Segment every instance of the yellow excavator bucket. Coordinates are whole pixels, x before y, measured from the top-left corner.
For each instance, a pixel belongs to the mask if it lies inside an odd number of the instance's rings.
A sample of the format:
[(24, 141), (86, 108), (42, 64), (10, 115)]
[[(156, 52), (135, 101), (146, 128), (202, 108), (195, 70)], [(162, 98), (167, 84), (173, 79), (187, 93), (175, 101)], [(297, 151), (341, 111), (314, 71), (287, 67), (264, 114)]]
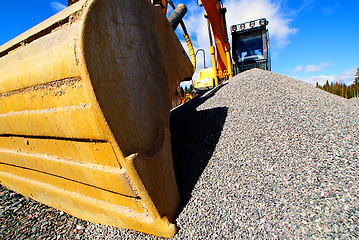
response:
[(158, 236), (172, 237), (177, 229), (172, 222), (180, 203), (172, 162), (169, 125), (171, 101), (180, 80), (193, 75), (193, 67), (162, 11), (146, 0), (81, 0), (72, 5), (0, 47), (0, 180), (1, 184), (24, 195), (80, 218), (93, 222), (131, 229)]

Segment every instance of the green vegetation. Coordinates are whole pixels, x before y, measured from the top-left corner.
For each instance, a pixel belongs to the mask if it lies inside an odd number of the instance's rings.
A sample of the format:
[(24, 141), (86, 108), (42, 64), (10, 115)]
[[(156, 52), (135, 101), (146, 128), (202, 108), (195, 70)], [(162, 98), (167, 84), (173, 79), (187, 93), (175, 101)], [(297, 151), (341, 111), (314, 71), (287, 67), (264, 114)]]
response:
[(335, 94), (348, 99), (355, 97), (359, 97), (359, 66), (355, 75), (354, 83), (351, 85), (347, 86), (343, 83), (330, 83), (330, 85), (327, 79), (326, 83), (322, 86), (320, 86), (317, 81), (316, 86), (316, 87), (331, 93), (334, 94)]

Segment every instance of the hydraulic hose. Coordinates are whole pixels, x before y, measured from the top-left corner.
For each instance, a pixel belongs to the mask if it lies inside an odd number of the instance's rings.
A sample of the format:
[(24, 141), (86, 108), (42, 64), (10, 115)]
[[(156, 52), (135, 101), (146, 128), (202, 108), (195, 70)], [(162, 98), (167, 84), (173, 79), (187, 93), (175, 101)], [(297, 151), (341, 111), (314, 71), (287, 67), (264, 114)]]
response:
[(189, 50), (190, 56), (191, 61), (194, 67), (194, 71), (196, 68), (196, 58), (194, 49), (192, 43), (188, 34), (184, 33), (183, 35), (186, 41), (187, 46)]
[(183, 35), (184, 37), (189, 51), (191, 62), (193, 65), (195, 71), (196, 67), (196, 58), (194, 48), (184, 23), (182, 19), (187, 11), (185, 5), (181, 4), (179, 4), (176, 8), (171, 0), (166, 0), (169, 4), (174, 10), (170, 17), (169, 16), (169, 21), (171, 25), (174, 30), (177, 28), (178, 24), (180, 24), (182, 28), (184, 33)]

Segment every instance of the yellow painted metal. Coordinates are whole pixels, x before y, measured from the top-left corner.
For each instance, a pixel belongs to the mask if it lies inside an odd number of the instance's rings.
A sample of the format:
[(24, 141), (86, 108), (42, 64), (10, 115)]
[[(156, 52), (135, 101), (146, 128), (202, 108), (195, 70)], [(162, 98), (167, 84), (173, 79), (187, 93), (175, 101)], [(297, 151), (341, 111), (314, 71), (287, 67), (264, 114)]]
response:
[(226, 77), (232, 78), (233, 76), (232, 68), (232, 64), (230, 54), (230, 45), (231, 44), (227, 43), (225, 45), (226, 58), (227, 62), (227, 66), (229, 66), (228, 69), (228, 74), (227, 72)]
[(183, 35), (185, 39), (189, 52), (194, 71), (195, 71), (196, 67), (196, 57), (192, 42), (191, 42), (190, 38), (188, 34), (184, 33)]
[(199, 90), (207, 90), (211, 88), (215, 87), (215, 80), (214, 69), (212, 68), (204, 68), (206, 69), (201, 69), (199, 73), (199, 78), (195, 80), (194, 81), (194, 88), (198, 89)]
[(225, 49), (228, 42), (226, 31), (226, 29), (223, 12), (223, 4), (221, 0), (201, 0), (201, 1), (206, 12), (206, 17), (211, 26), (216, 47), (217, 53), (217, 58), (218, 66), (216, 66), (218, 69), (218, 74), (220, 78), (224, 78), (228, 77), (228, 73), (231, 68), (231, 62), (227, 62), (227, 50)]
[(217, 86), (219, 82), (218, 80), (218, 76), (217, 67), (215, 56), (215, 50), (214, 46), (210, 46), (210, 52), (213, 68), (212, 66), (213, 70), (213, 75), (215, 82), (215, 84), (213, 85)]
[(164, 237), (172, 237), (177, 230), (172, 222), (180, 203), (172, 162), (169, 126), (171, 101), (179, 81), (193, 75), (193, 67), (162, 11), (146, 0), (81, 0), (0, 47), (0, 183), (22, 194), (88, 221), (126, 228)]

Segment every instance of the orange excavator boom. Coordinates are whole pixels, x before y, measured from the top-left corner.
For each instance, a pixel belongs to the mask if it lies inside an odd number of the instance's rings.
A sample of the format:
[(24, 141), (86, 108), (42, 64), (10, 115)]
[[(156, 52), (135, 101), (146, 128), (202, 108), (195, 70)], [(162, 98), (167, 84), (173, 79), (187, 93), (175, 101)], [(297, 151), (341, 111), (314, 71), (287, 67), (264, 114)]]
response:
[[(226, 8), (224, 8), (221, 0), (203, 0), (198, 3), (203, 6), (206, 12), (205, 18), (206, 17), (211, 27), (213, 35), (216, 48), (218, 67), (218, 73), (217, 73), (220, 78), (228, 78), (232, 77), (232, 69), (230, 55), (230, 46), (228, 41), (228, 37), (226, 27), (226, 23), (225, 18)], [(211, 47), (213, 50), (213, 44), (211, 39)], [(211, 55), (214, 57), (212, 52)]]

